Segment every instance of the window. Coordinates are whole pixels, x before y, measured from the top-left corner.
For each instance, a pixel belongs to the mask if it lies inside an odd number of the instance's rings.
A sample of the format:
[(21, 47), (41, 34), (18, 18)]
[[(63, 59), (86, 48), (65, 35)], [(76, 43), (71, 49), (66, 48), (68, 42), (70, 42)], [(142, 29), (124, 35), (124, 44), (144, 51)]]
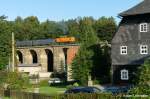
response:
[(122, 46), (121, 45), (120, 50), (121, 55), (126, 55), (127, 53), (127, 46)]
[(148, 25), (147, 23), (141, 23), (140, 26), (140, 32), (147, 32), (148, 28), (147, 24)]
[(148, 54), (148, 46), (146, 45), (140, 45), (140, 54)]
[(121, 80), (128, 80), (129, 79), (128, 70), (124, 69), (122, 70), (121, 71)]

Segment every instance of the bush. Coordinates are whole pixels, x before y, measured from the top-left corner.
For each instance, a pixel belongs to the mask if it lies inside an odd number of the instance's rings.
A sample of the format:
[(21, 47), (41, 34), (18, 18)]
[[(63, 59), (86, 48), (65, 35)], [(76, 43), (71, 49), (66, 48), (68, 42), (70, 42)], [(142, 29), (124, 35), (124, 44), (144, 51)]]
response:
[(1, 84), (1, 88), (7, 89), (5, 88), (12, 90), (24, 89), (28, 87), (29, 85), (29, 79), (28, 75), (21, 73), (15, 72), (1, 71), (0, 75), (2, 73), (6, 74), (5, 75), (2, 79), (2, 76), (0, 79), (1, 83), (0, 84)]
[(0, 88), (2, 89), (6, 89), (7, 85), (7, 84), (4, 83), (6, 79), (7, 73), (7, 71), (0, 71)]
[(52, 96), (42, 94), (36, 93), (22, 92), (18, 91), (20, 92), (16, 91), (10, 91), (10, 97), (13, 99), (127, 99), (122, 97), (124, 96), (120, 95), (114, 96), (111, 94), (107, 94), (103, 93), (97, 94), (91, 93), (85, 94), (81, 93), (83, 94), (64, 94)]
[(73, 88), (73, 85), (69, 85), (66, 87), (67, 89), (68, 90)]
[(78, 87), (79, 85), (76, 81), (73, 85), (74, 87)]
[(114, 96), (111, 94), (103, 94), (105, 93), (97, 94), (92, 94), (94, 93), (90, 94), (85, 94), (81, 93), (83, 94), (68, 94), (56, 96), (54, 96), (54, 99), (122, 99), (123, 98), (122, 95)]
[(67, 89), (70, 89), (74, 87), (78, 87), (79, 85), (76, 81), (73, 85), (69, 85), (68, 84)]
[(150, 59), (147, 59), (142, 66), (140, 66), (136, 76), (137, 76), (137, 78), (136, 83), (137, 81), (135, 88), (132, 88), (129, 92), (129, 94), (133, 94), (146, 95), (150, 95)]

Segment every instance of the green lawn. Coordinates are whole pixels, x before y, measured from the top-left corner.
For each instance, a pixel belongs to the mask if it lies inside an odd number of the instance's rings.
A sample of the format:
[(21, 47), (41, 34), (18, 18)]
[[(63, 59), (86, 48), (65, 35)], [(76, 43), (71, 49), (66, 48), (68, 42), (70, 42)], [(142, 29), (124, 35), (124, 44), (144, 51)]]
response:
[[(51, 95), (51, 96), (64, 93), (64, 92), (66, 89), (66, 87), (64, 86), (54, 86), (56, 87), (48, 86), (42, 86), (41, 88), (40, 86), (40, 91), (39, 89), (40, 93), (44, 94)], [(29, 92), (33, 92), (34, 89), (32, 88), (30, 88), (25, 91)], [(1, 99), (11, 99), (7, 97), (2, 97), (4, 98), (0, 98)]]
[[(54, 95), (64, 93), (64, 92), (66, 89), (66, 87), (64, 86), (40, 86), (42, 87), (38, 87), (40, 88), (39, 91), (39, 92), (43, 94)], [(34, 92), (34, 88), (30, 88), (25, 91), (31, 92)]]
[(51, 87), (47, 86), (49, 87), (40, 87), (40, 93), (46, 94), (53, 95), (64, 93), (64, 91), (67, 89), (64, 87)]
[(5, 97), (1, 98), (4, 99), (9, 99), (11, 98)]

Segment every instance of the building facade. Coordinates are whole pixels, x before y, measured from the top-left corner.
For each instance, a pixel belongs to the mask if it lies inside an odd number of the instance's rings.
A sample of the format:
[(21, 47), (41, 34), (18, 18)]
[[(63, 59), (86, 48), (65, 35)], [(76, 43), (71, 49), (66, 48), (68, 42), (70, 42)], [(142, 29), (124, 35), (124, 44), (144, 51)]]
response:
[(147, 59), (150, 55), (150, 0), (145, 0), (140, 3), (132, 8), (119, 14), (119, 15), (122, 19), (120, 23), (117, 31), (113, 38), (112, 43), (111, 41), (112, 48), (111, 52), (112, 66), (112, 73), (113, 83), (120, 84), (127, 84), (132, 83), (133, 79), (135, 78), (135, 74), (137, 70), (137, 68), (143, 64), (145, 59)]

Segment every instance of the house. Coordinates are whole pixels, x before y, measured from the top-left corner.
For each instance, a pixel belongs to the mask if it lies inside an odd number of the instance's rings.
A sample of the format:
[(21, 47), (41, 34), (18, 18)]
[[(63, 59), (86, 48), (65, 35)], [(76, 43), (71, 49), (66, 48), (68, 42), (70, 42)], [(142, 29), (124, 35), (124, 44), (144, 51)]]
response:
[(128, 84), (133, 82), (131, 81), (135, 78), (135, 74), (139, 66), (144, 63), (144, 60), (150, 56), (150, 0), (145, 0), (140, 3), (132, 8), (119, 14), (119, 15), (122, 19), (120, 23), (117, 31), (113, 38), (112, 43), (111, 41), (112, 47), (111, 53), (112, 63), (112, 77), (113, 83), (118, 84)]

